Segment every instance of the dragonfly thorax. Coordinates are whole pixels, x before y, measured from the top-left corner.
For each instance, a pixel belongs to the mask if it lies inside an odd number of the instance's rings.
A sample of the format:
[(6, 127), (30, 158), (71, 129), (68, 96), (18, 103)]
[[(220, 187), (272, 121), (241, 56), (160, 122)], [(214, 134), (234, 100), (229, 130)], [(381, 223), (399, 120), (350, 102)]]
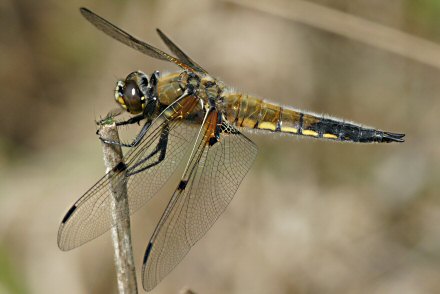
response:
[(116, 85), (115, 92), (115, 100), (122, 108), (133, 114), (138, 114), (143, 112), (147, 109), (149, 105), (156, 105), (157, 95), (155, 96), (157, 80), (156, 73), (153, 73), (150, 78), (144, 73), (140, 71), (131, 72), (124, 80), (119, 80)]
[(198, 98), (202, 99), (204, 101), (208, 104), (215, 104), (215, 103), (223, 93), (225, 87), (222, 82), (208, 75), (200, 76), (196, 74), (189, 72), (185, 71), (180, 74), (180, 86), (183, 90), (187, 90), (192, 93)]

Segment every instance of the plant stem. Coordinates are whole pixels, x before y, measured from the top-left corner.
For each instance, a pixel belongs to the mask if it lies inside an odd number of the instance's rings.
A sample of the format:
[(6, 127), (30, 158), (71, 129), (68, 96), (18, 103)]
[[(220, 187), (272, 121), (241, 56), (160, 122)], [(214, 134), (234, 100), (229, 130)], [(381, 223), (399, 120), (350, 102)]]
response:
[[(119, 176), (115, 176), (110, 184), (111, 194), (112, 199), (111, 206), (111, 210), (112, 220), (115, 225), (111, 228), (114, 251), (115, 263), (119, 293), (138, 293), (135, 271), (134, 261), (131, 242), (131, 236), (129, 210), (127, 194), (127, 183), (124, 169)], [(123, 161), (123, 155), (121, 146), (112, 144), (102, 143), (103, 152), (105, 165), (108, 172)], [(99, 133), (102, 137), (112, 141), (119, 142), (119, 136), (116, 126), (113, 122), (112, 124), (105, 124), (100, 126)]]

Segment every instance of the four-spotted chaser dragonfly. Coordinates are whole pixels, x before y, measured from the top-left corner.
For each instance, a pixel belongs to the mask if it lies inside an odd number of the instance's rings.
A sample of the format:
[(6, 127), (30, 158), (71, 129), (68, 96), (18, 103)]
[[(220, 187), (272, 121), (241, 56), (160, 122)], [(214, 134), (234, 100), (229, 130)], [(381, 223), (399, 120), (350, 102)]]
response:
[(357, 124), (277, 105), (233, 90), (214, 77), (189, 57), (162, 32), (156, 31), (175, 57), (137, 39), (89, 10), (82, 8), (81, 13), (93, 25), (114, 39), (149, 56), (174, 63), (181, 68), (180, 72), (162, 75), (157, 70), (149, 76), (139, 71), (132, 72), (123, 80), (116, 82), (115, 101), (133, 117), (125, 121), (118, 121), (117, 126), (145, 122), (140, 132), (130, 144), (119, 143), (101, 138), (104, 142), (131, 147), (121, 163), (111, 170), (83, 195), (69, 210), (63, 219), (58, 232), (58, 245), (63, 250), (73, 249), (99, 236), (115, 225), (110, 214), (109, 186), (111, 181), (126, 181), (128, 188), (129, 211), (125, 218), (137, 210), (154, 196), (172, 174), (185, 154), (190, 154), (183, 174), (147, 246), (143, 263), (143, 286), (147, 291), (152, 289), (181, 261), (191, 248), (209, 229), (229, 204), (257, 155), (257, 146), (240, 131), (251, 130), (306, 136), (322, 139), (366, 143), (403, 142), (404, 134), (386, 132)]

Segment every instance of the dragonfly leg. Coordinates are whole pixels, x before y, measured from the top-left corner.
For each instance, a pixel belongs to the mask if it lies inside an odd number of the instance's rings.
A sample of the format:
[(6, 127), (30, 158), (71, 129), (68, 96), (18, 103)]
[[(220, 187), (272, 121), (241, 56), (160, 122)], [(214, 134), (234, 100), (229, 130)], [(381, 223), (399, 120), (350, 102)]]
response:
[(145, 118), (144, 114), (140, 114), (140, 115), (135, 116), (125, 121), (120, 121), (116, 122), (116, 126), (126, 125), (131, 124), (138, 123), (143, 119)]
[[(145, 118), (144, 114), (142, 114), (135, 116), (130, 118), (130, 119), (123, 121), (114, 121), (117, 127), (118, 126), (139, 123), (141, 120)], [(98, 121), (96, 121), (96, 124), (99, 126), (110, 123), (111, 121), (109, 123), (109, 119), (112, 119), (117, 116), (115, 116), (110, 113), (106, 116), (106, 117)], [(97, 135), (99, 132), (100, 131), (97, 131)]]
[[(131, 176), (144, 171), (158, 164), (164, 160), (166, 155), (166, 151), (168, 143), (169, 129), (169, 125), (165, 124), (162, 129), (159, 141), (154, 150), (147, 156), (130, 167), (130, 168), (127, 172), (126, 176)], [(159, 154), (157, 161), (151, 163), (145, 166), (141, 166), (147, 161), (151, 159), (150, 158), (156, 155), (158, 152)]]
[[(118, 145), (125, 147), (134, 147), (138, 145), (148, 130), (151, 124), (151, 120), (148, 120), (143, 126), (141, 130), (134, 140), (130, 143), (116, 142), (118, 141), (109, 140), (101, 137), (98, 129), (97, 134), (99, 135), (99, 139), (103, 142), (107, 144)], [(140, 116), (136, 116), (126, 121), (117, 123), (115, 124), (118, 126), (126, 124), (135, 123), (141, 120), (142, 119), (136, 119)], [(135, 119), (130, 122), (128, 122), (132, 119)]]
[(137, 123), (146, 117), (143, 113), (136, 116), (130, 118), (130, 119), (123, 121), (117, 121), (113, 119), (121, 114), (121, 113), (118, 108), (114, 110), (110, 111), (104, 118), (98, 121), (95, 123), (99, 126), (104, 124), (108, 124), (114, 121), (116, 124), (116, 126), (131, 124)]

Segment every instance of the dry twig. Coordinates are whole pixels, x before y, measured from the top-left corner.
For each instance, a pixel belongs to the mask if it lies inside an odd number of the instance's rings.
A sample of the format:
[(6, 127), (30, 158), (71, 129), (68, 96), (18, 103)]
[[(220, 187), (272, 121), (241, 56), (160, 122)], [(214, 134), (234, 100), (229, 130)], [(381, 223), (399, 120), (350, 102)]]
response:
[[(126, 181), (116, 176), (116, 180), (111, 181), (111, 188), (112, 202), (111, 209), (112, 219), (116, 224), (112, 229), (112, 236), (119, 293), (137, 293), (137, 285), (135, 273), (134, 259), (132, 251), (130, 225), (130, 218), (126, 217), (129, 213)], [(103, 154), (107, 172), (111, 170), (123, 161), (123, 155), (121, 147), (117, 145), (102, 143)], [(110, 140), (119, 142), (119, 137), (116, 126), (113, 122), (112, 124), (100, 125), (99, 133), (102, 137)], [(123, 172), (120, 177), (126, 177)]]

